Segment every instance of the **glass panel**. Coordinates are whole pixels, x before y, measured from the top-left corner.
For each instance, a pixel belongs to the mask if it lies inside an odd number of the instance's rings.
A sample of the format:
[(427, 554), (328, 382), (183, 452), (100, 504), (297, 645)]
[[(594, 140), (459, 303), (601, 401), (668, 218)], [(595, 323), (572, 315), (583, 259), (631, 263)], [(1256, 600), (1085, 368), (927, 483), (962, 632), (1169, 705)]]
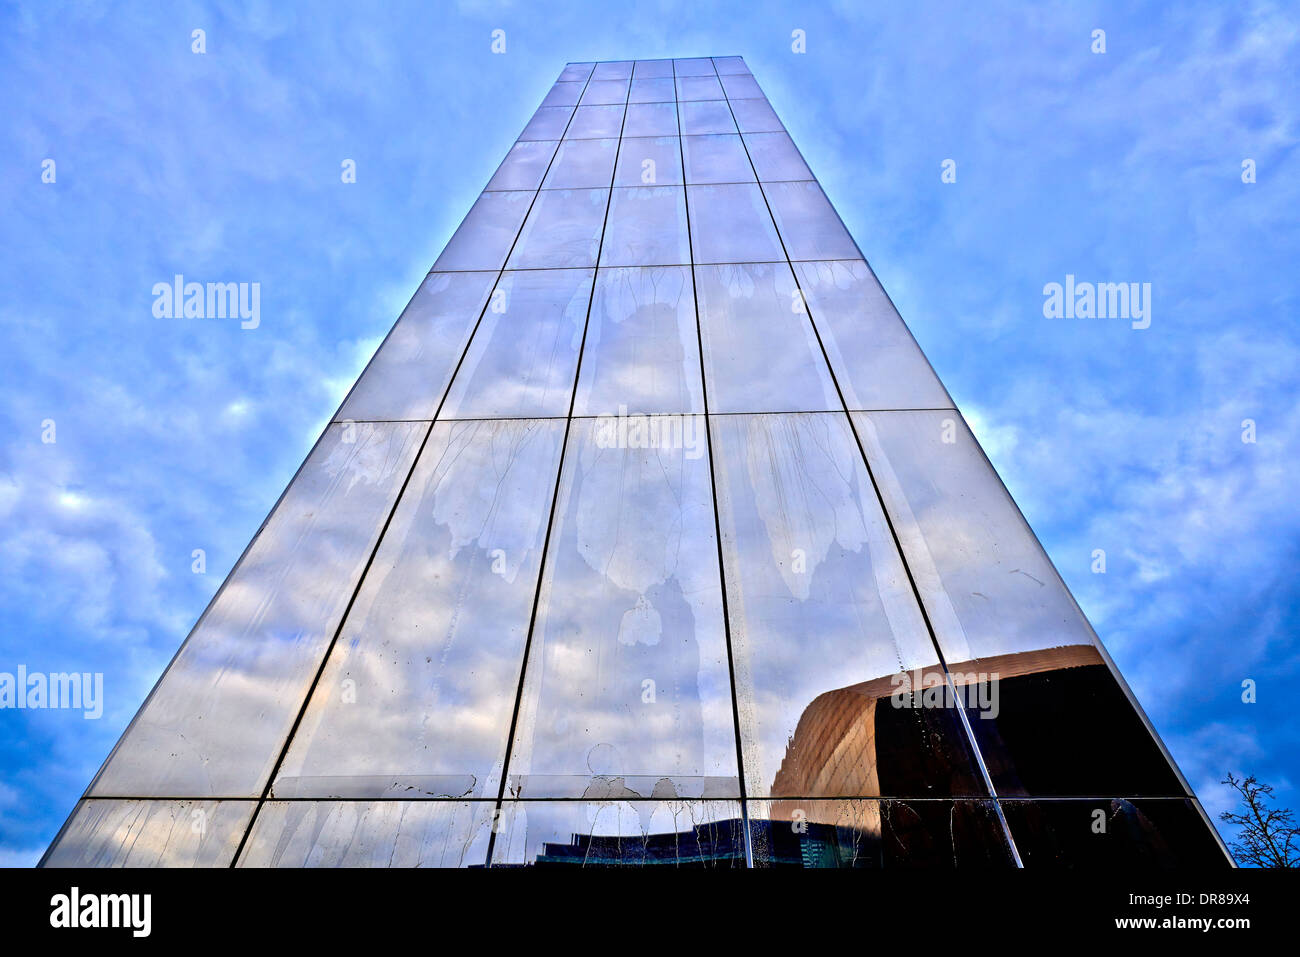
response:
[(744, 99), (763, 98), (764, 94), (752, 75), (726, 75), (721, 78), (721, 84), (728, 99)]
[(749, 796), (841, 797), (882, 795), (920, 797), (987, 794), (951, 696), (919, 692), (943, 685), (943, 671), (845, 414), (713, 416), (715, 473), (747, 788)]
[(674, 72), (677, 77), (696, 76), (714, 76), (715, 72), (711, 58), (702, 58), (674, 59)]
[(446, 271), (499, 270), (519, 232), (520, 225), (528, 211), (535, 194), (530, 191), (482, 193), (435, 263), (433, 271)]
[(624, 105), (620, 104), (593, 106), (581, 106), (577, 108), (572, 122), (565, 135), (566, 140), (619, 137), (623, 123)]
[(626, 118), (622, 136), (627, 137), (658, 136), (678, 136), (677, 108), (675, 103), (662, 103), (646, 104), (628, 104), (626, 111)]
[(755, 182), (755, 176), (740, 136), (733, 135), (703, 135), (682, 137), (687, 183), (730, 183)]
[(94, 796), (259, 796), (352, 594), (428, 427), (426, 423), (332, 423), (133, 721), (91, 789)]
[(671, 59), (663, 59), (659, 60), (638, 60), (635, 65), (634, 78), (651, 77), (673, 77), (673, 64)]
[(637, 78), (632, 81), (630, 102), (635, 103), (662, 102), (674, 101), (675, 97), (674, 80), (670, 77), (661, 77), (657, 78)]
[(861, 254), (816, 182), (767, 183), (764, 189), (786, 249), (791, 260), (862, 259)]
[(734, 797), (739, 795), (734, 728), (703, 416), (573, 419), (546, 564), (509, 769), (508, 791), (512, 797), (609, 799)]
[(432, 420), (498, 275), (492, 272), (465, 272), (461, 273), (432, 273), (427, 277), (359, 379), (337, 415), (335, 420)]
[(122, 867), (227, 867), (232, 861), (256, 805), (254, 801), (124, 800), (81, 800), (41, 864), (45, 867), (109, 868)]
[(954, 681), (965, 696), (975, 736), (1000, 795), (1184, 795), (1183, 788), (1107, 665), (1083, 616), (960, 416), (950, 411), (853, 412), (859, 436)]
[(685, 193), (679, 186), (614, 188), (601, 256), (601, 266), (619, 266), (689, 264), (690, 254), (687, 233)]
[(574, 267), (595, 266), (597, 258), (608, 199), (609, 189), (545, 190), (540, 192), (508, 263), (509, 269)]
[(1002, 801), (1004, 814), (1026, 869), (1077, 869), (1105, 868), (1109, 871), (1161, 868), (1227, 868), (1231, 864), (1214, 838), (1193, 801), (1175, 799), (1126, 800), (1117, 798), (1088, 800)]
[(787, 133), (781, 132), (746, 134), (744, 140), (750, 157), (761, 181), (811, 180), (813, 176)]
[(677, 97), (678, 101), (699, 101), (724, 99), (723, 89), (716, 76), (679, 76), (676, 81)]
[(518, 801), (504, 804), (492, 866), (583, 867), (593, 868), (659, 866), (671, 868), (741, 868), (745, 867), (743, 822), (738, 801), (654, 801), (540, 802)]
[(592, 77), (592, 81), (625, 80), (632, 77), (633, 61), (607, 61), (596, 64)]
[(440, 868), (481, 867), (485, 864), (495, 802), (432, 801), (312, 802), (269, 802), (262, 807), (239, 862), (239, 867), (345, 867)]
[(599, 187), (608, 187), (612, 181), (614, 164), (618, 148), (618, 138), (603, 139), (567, 139), (561, 144), (542, 187), (548, 190)]
[(564, 69), (558, 79), (560, 81), (577, 81), (586, 80), (592, 72), (593, 63), (569, 63)]
[(724, 76), (728, 75), (745, 74), (750, 72), (742, 57), (736, 56), (729, 57), (713, 58), (714, 65), (717, 73)]
[(680, 141), (676, 135), (658, 137), (625, 137), (622, 141), (614, 181), (616, 186), (657, 185), (682, 184)]
[(568, 413), (594, 273), (589, 269), (508, 271), (501, 279), (448, 394), (441, 416), (446, 419), (564, 416)]
[(768, 102), (764, 99), (734, 99), (730, 101), (730, 107), (741, 133), (747, 133), (784, 130), (783, 126)]
[(853, 260), (829, 262), (799, 262), (793, 267), (848, 407), (853, 410), (952, 408), (951, 400), (865, 261)]
[(377, 798), (387, 797), (496, 798), (515, 697), (503, 691), (518, 686), (564, 430), (564, 420), (499, 419), (436, 423), (273, 785), (272, 797)]
[(743, 183), (728, 185), (687, 186), (692, 241), (695, 263), (785, 262), (785, 255), (758, 184)]
[(706, 387), (710, 413), (837, 410), (842, 408), (807, 316), (796, 311), (796, 288), (788, 266), (783, 263), (695, 267), (696, 291), (706, 371)]
[(1015, 867), (993, 800), (962, 800), (876, 801), (872, 800), (749, 801), (752, 851), (754, 867), (807, 868), (912, 868), (920, 870), (1001, 870)]
[(557, 140), (562, 137), (574, 111), (573, 107), (565, 106), (563, 107), (542, 107), (538, 109), (520, 136), (520, 140)]
[(696, 315), (689, 266), (645, 268), (602, 269), (598, 272), (578, 386), (574, 415), (617, 415), (621, 407), (635, 414), (703, 412)]
[(577, 104), (586, 83), (581, 81), (571, 82), (556, 82), (544, 98), (541, 106), (573, 106)]
[(683, 136), (702, 134), (736, 134), (737, 128), (726, 100), (715, 100), (684, 103), (680, 104), (681, 120), (681, 132)]
[(593, 80), (589, 82), (581, 101), (583, 105), (608, 104), (625, 104), (628, 98), (629, 82), (628, 78), (619, 80)]
[(536, 190), (558, 145), (555, 141), (521, 140), (516, 142), (487, 186), (487, 190)]

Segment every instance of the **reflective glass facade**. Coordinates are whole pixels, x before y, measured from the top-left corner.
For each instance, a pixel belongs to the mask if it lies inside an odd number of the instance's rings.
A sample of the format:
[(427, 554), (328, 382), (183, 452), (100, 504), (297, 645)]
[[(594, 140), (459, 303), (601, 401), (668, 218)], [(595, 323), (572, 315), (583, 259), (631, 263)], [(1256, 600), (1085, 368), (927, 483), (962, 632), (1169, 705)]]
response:
[(48, 851), (46, 865), (357, 866), (1034, 867), (1227, 865), (1217, 836), (742, 58), (568, 63)]

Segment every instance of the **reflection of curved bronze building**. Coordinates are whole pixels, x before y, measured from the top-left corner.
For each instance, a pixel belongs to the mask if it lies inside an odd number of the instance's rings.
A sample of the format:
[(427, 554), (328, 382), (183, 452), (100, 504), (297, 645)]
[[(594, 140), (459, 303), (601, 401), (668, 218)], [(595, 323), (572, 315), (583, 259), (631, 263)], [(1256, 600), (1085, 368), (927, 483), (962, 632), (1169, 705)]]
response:
[[(899, 676), (890, 675), (827, 692), (814, 699), (802, 714), (772, 785), (773, 797), (820, 795), (842, 796), (873, 795), (911, 797), (972, 795), (985, 793), (970, 765), (959, 760), (970, 757), (969, 748), (927, 746), (960, 733), (959, 718), (951, 709), (928, 707), (920, 700), (923, 689), (945, 681), (945, 670), (937, 665), (909, 676), (914, 691), (902, 698), (906, 705), (898, 707)], [(999, 721), (1003, 693), (1021, 685), (1014, 679), (1079, 668), (1097, 668), (1108, 679), (1102, 659), (1093, 646), (1074, 645), (948, 666), (959, 695), (964, 695), (971, 680), (993, 681), (998, 697)]]
[[(953, 700), (962, 700), (1019, 853), (1037, 863), (1129, 862), (1150, 865), (1222, 865), (1222, 855), (1192, 808), (1182, 799), (1152, 798), (1145, 801), (1093, 797), (1081, 788), (1118, 777), (1144, 783), (1140, 795), (1176, 793), (1177, 783), (1094, 645), (1072, 645), (948, 665), (957, 692), (938, 707), (922, 703), (919, 690), (900, 696), (896, 675), (875, 679), (820, 694), (803, 712), (772, 784), (767, 856), (789, 864), (816, 854), (843, 864), (1005, 864), (1001, 822), (974, 765)], [(911, 677), (914, 689), (945, 681), (944, 669), (935, 666)], [(992, 698), (971, 696), (968, 684), (991, 680)], [(1006, 800), (1026, 794), (1081, 798), (1073, 801)], [(1098, 809), (1107, 826), (1095, 831)], [(834, 848), (828, 850), (827, 835), (834, 830)]]

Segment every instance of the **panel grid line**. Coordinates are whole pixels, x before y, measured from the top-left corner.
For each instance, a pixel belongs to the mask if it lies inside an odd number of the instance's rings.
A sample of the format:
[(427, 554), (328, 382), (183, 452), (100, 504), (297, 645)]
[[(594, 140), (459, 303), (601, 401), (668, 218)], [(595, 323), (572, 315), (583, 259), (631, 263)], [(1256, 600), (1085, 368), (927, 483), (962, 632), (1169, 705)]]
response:
[[(726, 642), (738, 779), (738, 789), (740, 793), (746, 867), (753, 867), (752, 837), (737, 689), (733, 643), (731, 632), (713, 451), (708, 400), (708, 385), (705, 369), (698, 292), (696, 285), (693, 239), (690, 226), (690, 200), (687, 185), (685, 147), (682, 143), (680, 101), (675, 109), (678, 125), (678, 135), (682, 166), (682, 181), (691, 277), (701, 381), (701, 396), (703, 405), (710, 488), (714, 520), (715, 540), (724, 632)], [(676, 68), (674, 63), (674, 92), (676, 96)]]

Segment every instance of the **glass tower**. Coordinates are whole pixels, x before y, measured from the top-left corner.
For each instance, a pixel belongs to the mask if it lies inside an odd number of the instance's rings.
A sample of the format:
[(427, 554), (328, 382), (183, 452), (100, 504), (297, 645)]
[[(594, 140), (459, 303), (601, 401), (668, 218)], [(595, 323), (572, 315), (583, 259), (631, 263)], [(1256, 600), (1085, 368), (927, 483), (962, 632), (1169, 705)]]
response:
[(44, 865), (377, 866), (1028, 867), (1229, 864), (1217, 835), (741, 57), (568, 63), (46, 853)]

